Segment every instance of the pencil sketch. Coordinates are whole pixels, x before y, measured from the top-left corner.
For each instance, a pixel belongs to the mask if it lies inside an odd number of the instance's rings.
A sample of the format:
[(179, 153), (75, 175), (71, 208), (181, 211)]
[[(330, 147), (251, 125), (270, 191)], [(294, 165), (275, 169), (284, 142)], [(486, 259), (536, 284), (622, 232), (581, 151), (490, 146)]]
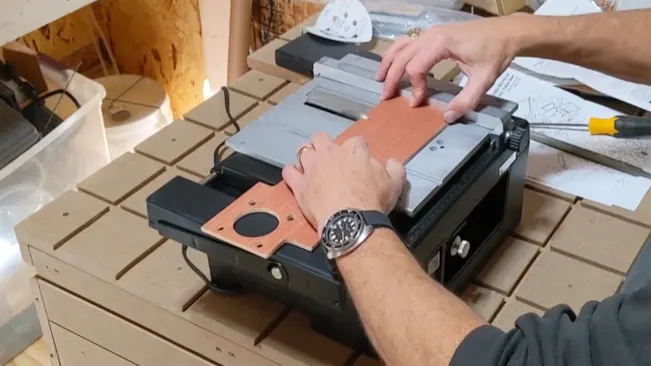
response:
[(533, 123), (573, 123), (579, 117), (580, 111), (580, 107), (571, 101), (559, 96), (532, 96), (518, 102), (519, 107), (527, 120)]

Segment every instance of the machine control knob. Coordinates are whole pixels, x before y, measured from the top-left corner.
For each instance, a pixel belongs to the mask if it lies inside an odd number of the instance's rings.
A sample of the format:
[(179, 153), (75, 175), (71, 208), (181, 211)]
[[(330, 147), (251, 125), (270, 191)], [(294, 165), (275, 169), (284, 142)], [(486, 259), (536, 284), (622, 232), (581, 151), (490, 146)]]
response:
[(279, 265), (275, 264), (274, 264), (269, 267), (269, 271), (274, 279), (278, 280), (282, 280), (283, 278), (283, 272)]
[(466, 240), (464, 240), (457, 236), (452, 243), (450, 250), (450, 254), (453, 256), (458, 256), (465, 259), (469, 253), (470, 249), (470, 242)]
[(508, 134), (507, 141), (509, 149), (513, 151), (520, 152), (524, 151), (528, 145), (529, 141), (529, 134), (527, 129), (517, 126)]

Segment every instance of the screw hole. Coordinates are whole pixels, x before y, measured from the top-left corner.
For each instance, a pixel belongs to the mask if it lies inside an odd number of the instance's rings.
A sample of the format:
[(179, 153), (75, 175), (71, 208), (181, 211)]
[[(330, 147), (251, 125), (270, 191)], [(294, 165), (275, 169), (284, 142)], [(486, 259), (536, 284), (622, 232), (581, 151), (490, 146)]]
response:
[(69, 213), (68, 212), (64, 212), (63, 211), (62, 216), (65, 217), (69, 216)]
[(235, 358), (235, 356), (233, 352), (228, 352), (228, 355), (231, 357)]
[(261, 243), (257, 243), (256, 248), (262, 248), (263, 246), (263, 244)]
[(176, 138), (171, 138), (170, 140), (173, 142), (177, 141), (176, 140)]
[(264, 78), (259, 78), (259, 82), (263, 82), (264, 80)]
[(250, 202), (249, 200), (249, 205), (252, 206), (254, 206), (256, 203), (256, 201), (252, 200)]
[(290, 214), (287, 218), (288, 221), (293, 221), (294, 219), (293, 215)]
[(220, 347), (219, 347), (215, 347), (216, 351), (220, 352), (221, 354), (222, 350)]
[(224, 227), (219, 227), (218, 226), (217, 231), (223, 231)]

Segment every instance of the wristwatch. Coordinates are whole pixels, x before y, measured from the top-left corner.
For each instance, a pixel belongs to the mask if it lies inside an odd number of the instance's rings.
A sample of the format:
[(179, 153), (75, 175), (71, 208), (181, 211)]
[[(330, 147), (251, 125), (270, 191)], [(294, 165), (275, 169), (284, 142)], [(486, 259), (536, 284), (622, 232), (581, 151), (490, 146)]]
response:
[(346, 209), (333, 214), (323, 227), (321, 238), (321, 243), (325, 250), (327, 258), (331, 260), (341, 257), (348, 254), (364, 243), (373, 232), (375, 228), (381, 227), (393, 229), (391, 222), (387, 215), (380, 211), (366, 210)]

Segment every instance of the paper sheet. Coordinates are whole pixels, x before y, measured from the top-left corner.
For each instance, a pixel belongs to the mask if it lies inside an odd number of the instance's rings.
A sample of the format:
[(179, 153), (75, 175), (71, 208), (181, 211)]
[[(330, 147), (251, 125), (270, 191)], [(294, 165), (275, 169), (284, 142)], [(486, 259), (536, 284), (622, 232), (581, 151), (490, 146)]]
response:
[[(529, 178), (549, 187), (608, 205), (615, 205), (631, 210), (635, 210), (651, 186), (651, 180), (634, 176), (603, 166), (532, 141), (527, 173)], [(582, 99), (572, 94), (557, 88), (550, 84), (509, 68), (496, 82), (488, 93), (495, 96), (518, 103), (519, 107), (515, 115), (525, 119), (532, 123), (578, 123), (587, 124), (589, 117), (610, 117), (619, 113), (611, 109)], [(628, 140), (618, 139), (607, 136), (591, 136), (587, 131), (581, 130), (535, 129), (536, 132), (612, 157), (646, 169), (651, 170), (651, 140)], [(465, 77), (461, 83), (462, 87), (468, 81)]]
[[(623, 80), (592, 70), (562, 62), (543, 59), (518, 57), (513, 62), (518, 65), (540, 74), (557, 78), (574, 79), (587, 86), (603, 94), (620, 100), (647, 111), (651, 111), (651, 86), (633, 83)], [(601, 12), (590, 0), (548, 0), (534, 13), (538, 15), (566, 16)]]

